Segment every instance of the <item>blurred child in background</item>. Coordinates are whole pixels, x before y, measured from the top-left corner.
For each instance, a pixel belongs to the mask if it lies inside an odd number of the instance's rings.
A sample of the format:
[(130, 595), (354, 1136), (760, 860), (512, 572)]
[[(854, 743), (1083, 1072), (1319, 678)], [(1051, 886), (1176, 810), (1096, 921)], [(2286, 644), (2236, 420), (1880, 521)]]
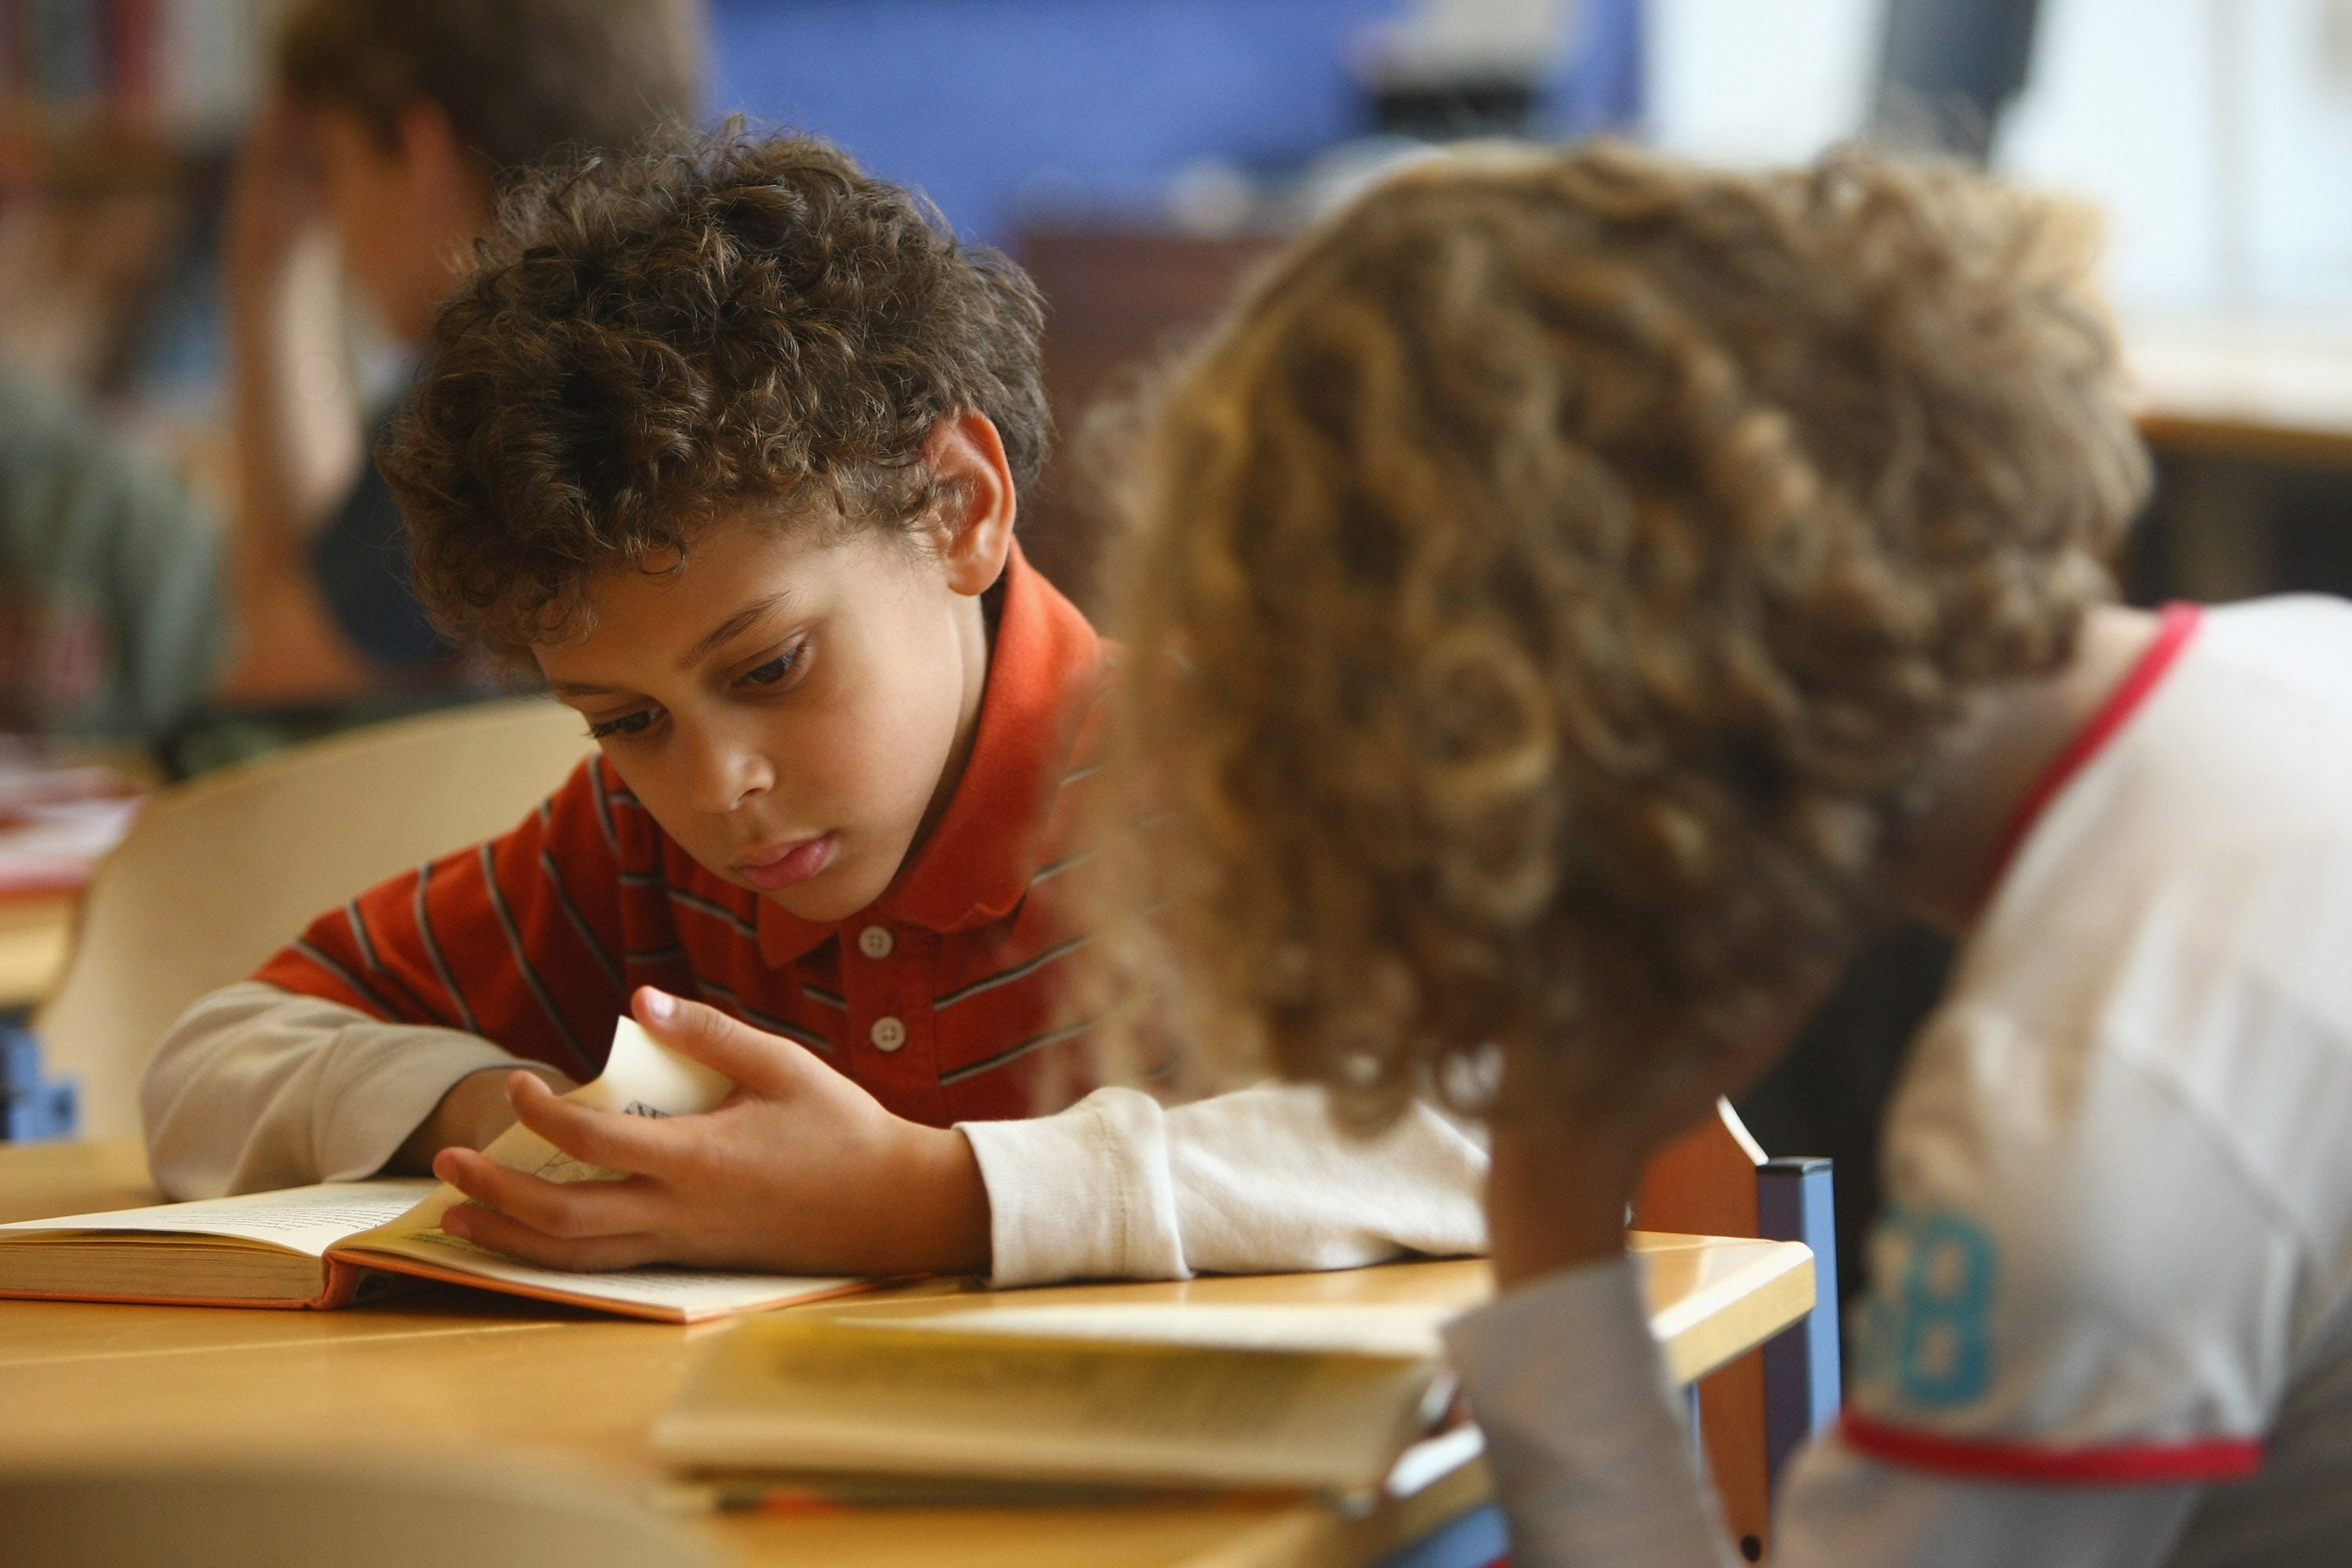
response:
[(225, 232), (233, 493), (225, 531), (193, 496), (54, 390), (11, 374), (0, 388), (0, 724), (162, 736), (208, 705), (371, 711), (370, 698), (421, 699), (473, 686), (409, 591), (398, 510), (372, 458), (390, 409), (361, 407), (343, 302), (354, 297), (403, 351), (414, 350), (491, 215), (499, 182), (561, 150), (625, 150), (661, 125), (691, 121), (699, 109), (703, 38), (699, 0), (298, 0), (285, 17), (271, 70), (272, 89), (235, 172)]
[(255, 128), (232, 196), (226, 258), (234, 371), (232, 412), (239, 495), (233, 520), (229, 601), (239, 635), (220, 692), (238, 701), (348, 697), (393, 682), (435, 679), (451, 658), (408, 590), (398, 510), (371, 457), (390, 411), (359, 408), (349, 378), (334, 374), (347, 333), (336, 291), (304, 286), (301, 241), (321, 230), (331, 235), (345, 276), (385, 331), (403, 345), (417, 345), (492, 214), (498, 180), (561, 149), (623, 151), (664, 124), (691, 121), (699, 108), (702, 37), (696, 0), (301, 0), (286, 21), (277, 62), (278, 96)]

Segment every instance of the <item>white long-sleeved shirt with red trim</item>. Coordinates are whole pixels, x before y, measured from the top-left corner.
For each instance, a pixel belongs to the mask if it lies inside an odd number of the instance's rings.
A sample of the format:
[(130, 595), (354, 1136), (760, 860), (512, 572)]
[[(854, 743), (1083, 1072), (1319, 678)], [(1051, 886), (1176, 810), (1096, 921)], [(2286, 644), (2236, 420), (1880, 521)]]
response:
[[(1799, 1459), (1781, 1487), (1773, 1560), (1792, 1568), (2266, 1568), (2352, 1561), (2352, 605), (2309, 597), (2168, 615), (2150, 651), (2032, 797), (1946, 997), (1914, 1045), (1890, 1107), (1883, 1144), (1887, 1210), (1874, 1235), (1844, 1426)], [(1486, 1426), (1521, 1568), (1737, 1564), (1704, 1496), (1642, 1322), (1631, 1265), (1620, 1260), (1539, 1280), (1458, 1323), (1450, 1335), (1471, 1406)]]

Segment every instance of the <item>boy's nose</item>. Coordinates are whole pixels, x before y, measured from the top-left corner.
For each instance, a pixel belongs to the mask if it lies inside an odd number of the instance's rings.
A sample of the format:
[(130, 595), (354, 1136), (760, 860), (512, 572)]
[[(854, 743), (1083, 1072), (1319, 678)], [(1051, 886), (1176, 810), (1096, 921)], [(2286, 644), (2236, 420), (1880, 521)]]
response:
[(714, 733), (694, 751), (688, 782), (690, 805), (698, 811), (720, 816), (735, 809), (774, 786), (774, 771), (761, 749), (736, 737)]

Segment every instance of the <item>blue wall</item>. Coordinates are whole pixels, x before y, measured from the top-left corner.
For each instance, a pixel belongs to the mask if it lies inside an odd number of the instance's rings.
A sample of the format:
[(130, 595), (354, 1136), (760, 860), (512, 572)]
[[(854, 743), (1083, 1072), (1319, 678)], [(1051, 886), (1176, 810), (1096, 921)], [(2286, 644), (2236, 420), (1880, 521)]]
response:
[[(1284, 167), (1367, 128), (1361, 97), (1344, 64), (1350, 40), (1366, 26), (1395, 16), (1401, 0), (713, 0), (714, 106), (827, 134), (878, 173), (925, 190), (965, 234), (1000, 244), (1011, 240), (1024, 193), (1119, 204), (1149, 202), (1185, 163), (1211, 154), (1252, 166)], [(1595, 47), (1562, 78), (1569, 121), (1595, 119), (1591, 105), (1628, 93), (1639, 63), (1635, 0), (1587, 0), (1587, 37)]]

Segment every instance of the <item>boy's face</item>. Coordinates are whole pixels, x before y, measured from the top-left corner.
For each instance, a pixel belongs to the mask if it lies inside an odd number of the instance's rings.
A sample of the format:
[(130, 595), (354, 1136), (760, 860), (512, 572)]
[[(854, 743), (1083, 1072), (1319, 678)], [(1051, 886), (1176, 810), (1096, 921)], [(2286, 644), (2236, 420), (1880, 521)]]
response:
[(488, 226), (493, 213), (488, 183), (467, 159), (444, 111), (421, 103), (401, 113), (393, 146), (353, 112), (330, 108), (313, 111), (328, 220), (338, 237), (344, 268), (394, 334), (409, 342), (421, 342), (452, 285), (468, 243)]
[(608, 760), (662, 826), (708, 869), (814, 922), (840, 921), (879, 898), (950, 796), (968, 753), (985, 686), (989, 645), (977, 595), (983, 574), (960, 559), (874, 528), (847, 534), (737, 514), (695, 536), (681, 569), (663, 576), (624, 567), (591, 580), (592, 632), (578, 641), (535, 650), (554, 693), (586, 717)]

